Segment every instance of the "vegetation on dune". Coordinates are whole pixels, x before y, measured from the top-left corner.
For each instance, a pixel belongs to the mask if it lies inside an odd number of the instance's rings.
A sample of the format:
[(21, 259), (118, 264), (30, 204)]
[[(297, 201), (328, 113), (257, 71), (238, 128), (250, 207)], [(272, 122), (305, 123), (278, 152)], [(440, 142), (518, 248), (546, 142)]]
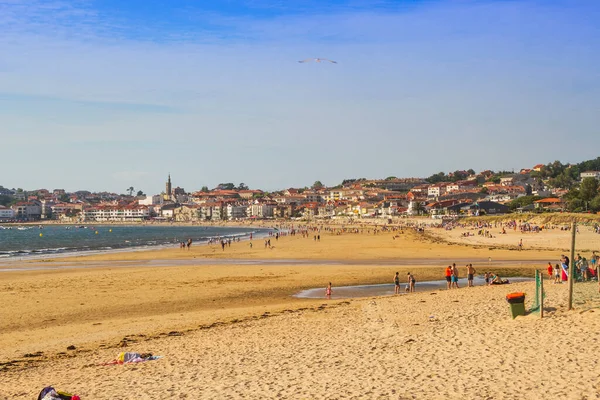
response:
[(600, 224), (600, 215), (596, 214), (564, 213), (545, 213), (541, 214), (537, 213), (524, 213), (522, 214), (510, 214), (491, 216), (469, 217), (460, 220), (467, 223), (472, 222), (506, 222), (514, 220), (538, 224), (552, 224), (554, 225), (569, 224), (573, 222), (592, 225), (596, 224)]

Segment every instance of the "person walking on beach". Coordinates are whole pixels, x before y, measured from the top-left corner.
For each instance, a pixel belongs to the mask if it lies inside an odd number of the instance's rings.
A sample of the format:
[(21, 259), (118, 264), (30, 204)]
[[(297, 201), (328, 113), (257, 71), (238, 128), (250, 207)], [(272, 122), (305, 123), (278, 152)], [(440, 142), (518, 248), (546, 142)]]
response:
[(413, 275), (409, 272), (408, 272), (407, 276), (408, 280), (408, 284), (409, 292), (415, 292), (415, 283), (416, 281)]
[(562, 254), (561, 259), (561, 265), (562, 269), (561, 274), (561, 281), (565, 282), (568, 281), (568, 277), (569, 263), (570, 261), (568, 257)]
[(330, 281), (328, 285), (326, 288), (326, 296), (329, 300), (331, 298), (332, 292), (332, 284)]
[(561, 283), (561, 268), (559, 264), (555, 264), (554, 269), (554, 284)]
[(447, 283), (447, 289), (450, 290), (452, 286), (451, 285), (453, 273), (452, 267), (450, 266), (448, 266), (445, 271), (445, 276)]
[(399, 272), (396, 272), (394, 278), (395, 290), (395, 294), (399, 294), (400, 292), (400, 285)]
[(467, 268), (468, 286), (469, 287), (473, 287), (473, 281), (474, 275), (476, 272), (472, 265), (473, 264), (468, 264), (466, 270)]
[(453, 263), (452, 270), (452, 286), (458, 289), (459, 288), (458, 283), (459, 275), (458, 268), (457, 268), (455, 263)]
[(520, 239), (518, 245), (518, 249), (520, 252), (523, 248), (523, 243), (522, 239)]

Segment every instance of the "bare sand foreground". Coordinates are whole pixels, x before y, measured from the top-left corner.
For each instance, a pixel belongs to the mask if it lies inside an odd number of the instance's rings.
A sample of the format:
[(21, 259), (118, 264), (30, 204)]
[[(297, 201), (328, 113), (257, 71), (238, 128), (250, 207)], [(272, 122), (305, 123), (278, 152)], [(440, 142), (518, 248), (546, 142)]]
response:
[[(521, 253), (489, 240), (494, 246), (446, 242), (446, 238), (456, 234), (437, 231), (431, 237), (407, 231), (393, 240), (397, 233), (322, 235), (321, 241), (283, 236), (271, 250), (241, 242), (224, 251), (207, 246), (184, 253), (179, 250), (101, 256), (68, 260), (76, 269), (0, 273), (0, 398), (34, 398), (45, 384), (80, 394), (83, 399), (244, 398), (475, 398), (503, 399), (518, 398), (599, 398), (600, 382), (598, 377), (597, 336), (600, 326), (600, 310), (593, 309), (598, 284), (583, 284), (593, 300), (575, 311), (566, 312), (567, 285), (547, 285), (546, 319), (534, 314), (510, 320), (505, 294), (523, 290), (531, 300), (533, 283), (351, 300), (296, 299), (289, 296), (302, 288), (323, 286), (330, 280), (336, 285), (390, 282), (394, 272), (411, 270), (420, 281), (443, 276), (443, 267), (454, 260), (507, 260), (502, 266), (473, 264), (479, 269), (525, 270), (544, 267), (540, 260), (554, 261), (568, 244), (560, 231), (542, 233), (545, 250), (536, 250), (533, 245)], [(137, 365), (100, 366), (121, 351), (150, 352), (165, 358)], [(214, 264), (178, 265), (177, 260), (222, 258), (272, 261), (255, 265)], [(174, 266), (152, 267), (144, 263), (161, 258)], [(588, 250), (595, 242), (591, 233), (582, 232)], [(310, 264), (295, 265), (290, 260), (312, 259)], [(105, 267), (84, 268), (92, 263), (106, 263)], [(322, 260), (338, 260), (337, 265)], [(423, 258), (432, 262), (414, 262)]]

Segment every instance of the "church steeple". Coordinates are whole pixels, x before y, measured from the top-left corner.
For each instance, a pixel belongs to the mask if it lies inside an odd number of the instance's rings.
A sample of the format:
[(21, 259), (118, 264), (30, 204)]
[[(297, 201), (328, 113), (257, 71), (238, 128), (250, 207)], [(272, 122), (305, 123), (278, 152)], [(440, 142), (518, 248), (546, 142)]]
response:
[(170, 199), (172, 195), (172, 185), (171, 183), (170, 172), (168, 176), (168, 180), (166, 183), (165, 197), (166, 199)]

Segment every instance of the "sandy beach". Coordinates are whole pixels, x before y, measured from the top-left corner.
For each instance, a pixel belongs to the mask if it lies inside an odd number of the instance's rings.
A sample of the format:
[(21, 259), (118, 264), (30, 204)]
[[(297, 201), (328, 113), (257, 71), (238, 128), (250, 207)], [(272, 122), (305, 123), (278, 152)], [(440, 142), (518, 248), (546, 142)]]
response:
[[(598, 389), (594, 351), (600, 320), (594, 309), (598, 284), (579, 284), (591, 300), (574, 311), (566, 311), (567, 285), (547, 285), (546, 319), (533, 314), (511, 320), (504, 297), (508, 292), (525, 291), (530, 302), (534, 283), (423, 292), (409, 295), (337, 300), (292, 298), (293, 294), (305, 288), (324, 287), (330, 280), (336, 286), (392, 282), (394, 271), (414, 273), (418, 281), (442, 279), (444, 266), (455, 261), (461, 269), (470, 260), (479, 272), (492, 269), (502, 275), (531, 275), (534, 268), (544, 269), (548, 261), (555, 262), (569, 247), (570, 233), (554, 229), (524, 236), (517, 231), (484, 239), (460, 235), (467, 227), (453, 230), (427, 229), (424, 235), (410, 230), (374, 233), (368, 227), (360, 234), (320, 232), (321, 240), (284, 235), (267, 249), (261, 241), (235, 243), (224, 250), (216, 246), (193, 246), (190, 251), (177, 249), (100, 255), (54, 260), (11, 262), (14, 271), (0, 273), (0, 354), (0, 398), (34, 398), (42, 387), (50, 384), (86, 398), (158, 399), (163, 398), (484, 398), (596, 398)], [(165, 358), (136, 365), (101, 366), (122, 351), (149, 352)], [(582, 253), (594, 250), (598, 240), (588, 227), (581, 227), (578, 239)], [(28, 270), (32, 264), (47, 266), (54, 269)], [(519, 252), (514, 246), (522, 236), (525, 247)], [(576, 389), (566, 383), (577, 378)]]

